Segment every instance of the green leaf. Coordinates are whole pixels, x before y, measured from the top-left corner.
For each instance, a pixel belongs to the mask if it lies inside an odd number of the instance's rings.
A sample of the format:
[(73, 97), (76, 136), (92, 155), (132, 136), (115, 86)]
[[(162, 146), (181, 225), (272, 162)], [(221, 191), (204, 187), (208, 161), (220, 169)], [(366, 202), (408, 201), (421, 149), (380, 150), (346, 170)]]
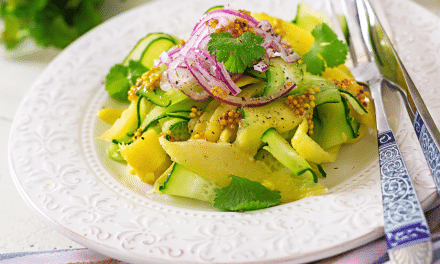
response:
[(61, 15), (55, 18), (52, 22), (50, 26), (48, 31), (49, 35), (47, 37), (51, 39), (51, 45), (52, 45), (58, 48), (65, 48), (79, 36), (78, 31), (76, 28), (70, 27), (69, 26), (66, 22)]
[(229, 185), (219, 190), (215, 199), (214, 206), (222, 210), (239, 212), (262, 209), (277, 205), (280, 203), (280, 197), (279, 191), (271, 191), (261, 184), (262, 183), (231, 175), (231, 181)]
[(87, 0), (89, 1), (82, 1), (78, 6), (78, 11), (74, 14), (73, 21), (73, 26), (77, 28), (80, 35), (81, 35), (85, 33), (97, 25), (103, 20), (101, 14), (97, 12), (95, 7), (93, 1)]
[(246, 32), (236, 39), (228, 32), (222, 32), (220, 33), (211, 33), (211, 38), (208, 43), (208, 49), (211, 55), (216, 55), (217, 61), (224, 62), (226, 70), (232, 73), (243, 73), (246, 68), (251, 66), (265, 54), (265, 48), (261, 44), (265, 41), (262, 37), (251, 32)]
[(5, 29), (2, 33), (2, 39), (5, 43), (7, 48), (12, 48), (16, 46), (19, 42), (18, 37), (19, 27), (19, 23), (18, 18), (9, 14), (8, 13), (5, 17), (4, 21), (5, 25)]
[(302, 58), (307, 67), (306, 66), (307, 71), (315, 75), (322, 75), (322, 72), (324, 72), (326, 67), (332, 68), (344, 63), (348, 52), (348, 48), (346, 44), (340, 40), (338, 38), (334, 31), (325, 23), (321, 23), (316, 26), (312, 32), (311, 32), (315, 39), (310, 49)]
[(138, 61), (130, 60), (128, 64), (128, 73), (127, 78), (128, 78), (131, 85), (135, 85), (136, 83), (137, 78), (138, 78), (144, 73), (149, 70), (149, 69), (139, 62)]
[(127, 67), (120, 64), (115, 64), (110, 70), (106, 77), (106, 83), (105, 88), (109, 95), (116, 99), (123, 101), (127, 101), (127, 94), (131, 86), (129, 80), (127, 79), (128, 71)]
[(118, 100), (123, 101), (128, 101), (127, 94), (133, 84), (134, 85), (137, 79), (145, 72), (149, 70), (139, 62), (131, 60), (128, 66), (125, 66), (121, 64), (117, 64), (112, 67), (106, 77), (106, 83), (105, 88), (109, 95)]
[(32, 10), (39, 11), (43, 9), (44, 9), (44, 7), (48, 4), (49, 0), (32, 0), (34, 1), (29, 1), (30, 3), (30, 9)]
[(39, 45), (44, 47), (51, 46), (58, 48), (64, 48), (83, 34), (103, 21), (100, 11), (100, 5), (104, 0), (9, 0), (7, 1), (0, 1), (0, 18), (5, 20), (5, 24), (0, 41), (4, 43), (8, 49), (12, 49), (25, 38), (30, 37)]

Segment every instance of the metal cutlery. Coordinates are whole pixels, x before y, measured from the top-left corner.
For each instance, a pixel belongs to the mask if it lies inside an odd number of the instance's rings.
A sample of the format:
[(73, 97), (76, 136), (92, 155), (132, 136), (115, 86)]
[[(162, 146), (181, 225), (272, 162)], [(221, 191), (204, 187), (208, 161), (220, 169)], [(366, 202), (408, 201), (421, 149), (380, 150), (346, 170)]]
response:
[(381, 72), (385, 77), (388, 86), (397, 90), (403, 95), (407, 111), (412, 123), (428, 164), (430, 170), (437, 188), (437, 191), (440, 195), (440, 133), (427, 108), (415, 85), (398, 56), (394, 46), (391, 40), (387, 35), (381, 23), (388, 24), (386, 20), (386, 16), (382, 15), (379, 23), (378, 15), (381, 12), (376, 12), (367, 0), (365, 2), (366, 11), (369, 15), (370, 27), (370, 37), (377, 64)]
[[(371, 38), (372, 27), (379, 25), (372, 11), (370, 5), (364, 0), (341, 0), (348, 27), (348, 42), (350, 46), (349, 52), (353, 63), (351, 70), (356, 80), (367, 83), (375, 105), (378, 137), (378, 146), (384, 216), (385, 237), (387, 242), (389, 256), (392, 263), (432, 263), (432, 246), (429, 229), (422, 209), (392, 130), (389, 124), (382, 99), (382, 89), (386, 83), (389, 83), (376, 64), (378, 59), (375, 55), (374, 44)], [(331, 17), (337, 16), (331, 7)], [(330, 2), (329, 7), (333, 6), (334, 2)]]

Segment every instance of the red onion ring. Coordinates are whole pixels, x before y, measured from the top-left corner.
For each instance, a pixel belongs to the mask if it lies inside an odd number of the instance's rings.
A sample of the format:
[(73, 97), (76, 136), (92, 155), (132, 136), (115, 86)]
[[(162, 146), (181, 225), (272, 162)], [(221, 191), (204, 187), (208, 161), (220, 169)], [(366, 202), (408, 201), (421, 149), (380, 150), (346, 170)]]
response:
[[(267, 104), (283, 96), (292, 90), (295, 86), (295, 84), (283, 87), (270, 95), (254, 98), (248, 98), (236, 97), (242, 91), (236, 84), (224, 64), (217, 61), (214, 55), (210, 55), (206, 45), (211, 38), (210, 34), (216, 31), (217, 26), (223, 27), (238, 18), (248, 21), (248, 26), (252, 27), (256, 33), (264, 38), (263, 47), (268, 51), (262, 61), (253, 67), (257, 70), (263, 72), (268, 69), (268, 61), (271, 56), (280, 56), (287, 62), (296, 62), (300, 57), (294, 53), (290, 52), (290, 49), (281, 43), (281, 36), (276, 35), (270, 23), (266, 20), (258, 21), (251, 16), (243, 12), (230, 9), (218, 9), (210, 12), (203, 16), (194, 27), (191, 35), (186, 44), (169, 52), (168, 55), (161, 55), (161, 62), (167, 64), (168, 68), (166, 72), (168, 80), (171, 86), (181, 91), (195, 100), (200, 100), (211, 96), (222, 102), (239, 107), (254, 107)], [(216, 86), (228, 93), (226, 96), (217, 96), (212, 94), (211, 89)], [(198, 83), (204, 90), (201, 92), (194, 90)], [(209, 22), (217, 20), (214, 28)], [(294, 82), (286, 80), (286, 84)]]

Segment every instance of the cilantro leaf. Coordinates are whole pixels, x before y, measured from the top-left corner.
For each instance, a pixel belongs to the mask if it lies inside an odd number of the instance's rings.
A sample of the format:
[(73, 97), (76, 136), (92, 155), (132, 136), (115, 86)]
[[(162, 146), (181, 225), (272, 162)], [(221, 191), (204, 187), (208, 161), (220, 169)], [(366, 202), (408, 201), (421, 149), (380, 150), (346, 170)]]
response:
[(306, 66), (307, 71), (315, 75), (322, 75), (322, 73), (326, 67), (332, 68), (344, 63), (348, 52), (348, 46), (340, 40), (338, 38), (334, 31), (325, 23), (322, 23), (317, 25), (311, 33), (314, 36), (315, 40), (310, 49), (302, 58), (307, 67)]
[(105, 88), (109, 95), (118, 100), (123, 101), (127, 101), (128, 92), (132, 85), (136, 84), (136, 79), (140, 77), (144, 72), (149, 70), (139, 62), (137, 61), (130, 60), (128, 66), (125, 66), (121, 64), (117, 64), (112, 67), (106, 77), (106, 81)]
[(224, 62), (226, 70), (232, 73), (243, 73), (246, 68), (251, 66), (265, 54), (265, 48), (261, 45), (264, 41), (263, 37), (251, 32), (246, 32), (236, 39), (228, 32), (222, 32), (220, 33), (211, 33), (211, 38), (208, 43), (208, 49), (211, 55), (216, 55), (218, 62)]
[(229, 185), (219, 190), (214, 201), (214, 206), (222, 210), (239, 212), (262, 209), (274, 206), (280, 203), (280, 197), (279, 191), (271, 191), (258, 182), (231, 175), (232, 179)]
[(149, 69), (140, 62), (138, 61), (130, 60), (127, 67), (128, 71), (127, 79), (128, 78), (130, 82), (130, 85), (134, 85), (136, 84), (136, 80), (144, 73), (149, 70)]

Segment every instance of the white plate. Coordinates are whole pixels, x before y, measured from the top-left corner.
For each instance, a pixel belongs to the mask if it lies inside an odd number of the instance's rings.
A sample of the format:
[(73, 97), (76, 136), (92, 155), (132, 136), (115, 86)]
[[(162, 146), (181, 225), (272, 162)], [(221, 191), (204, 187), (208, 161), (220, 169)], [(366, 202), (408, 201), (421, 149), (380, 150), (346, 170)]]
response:
[[(329, 178), (325, 183), (332, 189), (327, 194), (255, 212), (243, 213), (218, 212), (205, 205), (182, 199), (178, 200), (144, 194), (150, 188), (127, 174), (121, 167), (108, 160), (103, 152), (104, 144), (95, 138), (106, 128), (96, 117), (96, 111), (106, 104), (113, 104), (103, 89), (105, 76), (111, 66), (121, 61), (136, 42), (147, 33), (160, 31), (187, 38), (194, 24), (207, 8), (228, 1), (190, 1), (166, 0), (151, 3), (119, 16), (93, 30), (70, 46), (51, 63), (26, 96), (15, 118), (10, 138), (9, 159), (15, 183), (28, 204), (52, 226), (76, 242), (106, 255), (132, 263), (221, 262), (225, 263), (278, 261), (291, 263), (310, 261), (334, 255), (353, 248), (379, 237), (383, 234), (383, 223), (379, 177), (376, 163), (377, 155), (375, 137), (369, 134), (366, 139), (342, 152), (339, 161), (327, 167)], [(408, 1), (386, 0), (384, 4), (398, 40), (399, 50), (435, 119), (440, 121), (440, 96), (437, 91), (439, 62), (440, 31), (438, 19), (427, 11)], [(420, 200), (425, 208), (436, 198), (435, 187), (408, 119), (399, 102), (389, 101), (393, 109), (393, 123)], [(286, 19), (292, 19), (296, 12), (297, 1), (249, 1), (235, 1), (238, 8), (267, 13)], [(323, 7), (324, 2), (310, 1), (317, 8)]]

